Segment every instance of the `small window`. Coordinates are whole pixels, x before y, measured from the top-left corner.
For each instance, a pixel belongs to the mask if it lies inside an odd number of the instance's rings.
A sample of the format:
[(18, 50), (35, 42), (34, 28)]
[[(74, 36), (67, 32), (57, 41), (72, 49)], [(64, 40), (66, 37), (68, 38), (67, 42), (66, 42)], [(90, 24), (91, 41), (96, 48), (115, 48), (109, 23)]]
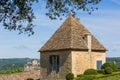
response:
[(97, 69), (100, 70), (102, 66), (102, 60), (97, 60)]
[(50, 65), (49, 68), (50, 66), (50, 72), (54, 71), (59, 72), (59, 63), (60, 65), (59, 60), (59, 56), (57, 55), (52, 55), (49, 57), (49, 61)]

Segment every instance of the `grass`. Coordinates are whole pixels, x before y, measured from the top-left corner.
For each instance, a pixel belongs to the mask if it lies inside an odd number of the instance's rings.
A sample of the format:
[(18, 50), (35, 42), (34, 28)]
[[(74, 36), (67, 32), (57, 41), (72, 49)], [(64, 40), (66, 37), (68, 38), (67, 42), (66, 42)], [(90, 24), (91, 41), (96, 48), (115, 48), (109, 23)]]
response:
[(80, 77), (78, 77), (74, 80), (120, 80), (120, 72), (115, 72), (111, 74), (105, 74), (91, 75), (84, 75)]
[[(93, 79), (88, 78), (91, 76), (88, 75), (83, 75), (74, 79), (75, 80), (120, 80), (120, 71), (118, 72), (114, 72), (111, 74), (102, 74), (92, 75), (90, 75), (95, 78)], [(55, 79), (58, 80), (66, 80), (64, 79)], [(86, 78), (85, 79), (85, 77), (86, 77)]]
[(104, 75), (100, 75), (98, 76), (97, 74), (97, 79), (93, 79), (96, 80), (120, 80), (120, 72), (115, 72), (112, 74)]

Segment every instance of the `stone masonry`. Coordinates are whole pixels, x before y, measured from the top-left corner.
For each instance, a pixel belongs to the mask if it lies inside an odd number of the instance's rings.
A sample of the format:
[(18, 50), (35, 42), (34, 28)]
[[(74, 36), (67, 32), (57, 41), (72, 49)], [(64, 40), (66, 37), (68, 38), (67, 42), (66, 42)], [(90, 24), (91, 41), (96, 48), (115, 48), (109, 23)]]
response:
[[(67, 51), (53, 51), (52, 53), (52, 50), (49, 54), (49, 52), (42, 52), (40, 56), (41, 56), (40, 60), (41, 66), (41, 71), (42, 75), (40, 79), (43, 80), (49, 80), (47, 79), (52, 80), (59, 78), (62, 78), (60, 79), (65, 78), (65, 75), (69, 72), (71, 72), (71, 56), (70, 52), (72, 51), (68, 50), (65, 50)], [(54, 71), (50, 72), (49, 69), (49, 56), (51, 55), (59, 55), (60, 57), (60, 68), (58, 73), (57, 73)]]
[(96, 62), (98, 60), (102, 60), (102, 64), (105, 63), (105, 52), (92, 52), (90, 53), (91, 55), (91, 64), (89, 58), (89, 53), (88, 52), (84, 51), (73, 51), (71, 52), (72, 58), (72, 74), (73, 72), (75, 76), (80, 75), (78, 74), (83, 74), (83, 72), (87, 69), (91, 68), (96, 69), (96, 65), (97, 67)]
[(0, 80), (26, 80), (28, 78), (33, 78), (35, 80), (39, 80), (40, 78), (40, 71), (38, 69), (38, 71), (24, 72), (19, 73), (9, 74), (0, 75)]

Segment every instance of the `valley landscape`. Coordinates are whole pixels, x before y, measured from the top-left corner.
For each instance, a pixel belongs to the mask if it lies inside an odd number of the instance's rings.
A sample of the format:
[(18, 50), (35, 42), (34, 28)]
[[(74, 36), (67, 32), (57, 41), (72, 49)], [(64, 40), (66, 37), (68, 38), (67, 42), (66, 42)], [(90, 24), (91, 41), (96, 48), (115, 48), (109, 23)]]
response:
[[(35, 80), (39, 78), (40, 76), (40, 70), (32, 71), (24, 71), (24, 65), (28, 62), (32, 62), (30, 61), (37, 60), (39, 63), (39, 59), (23, 58), (12, 58), (8, 59), (0, 59), (0, 80), (4, 80), (9, 78), (9, 80), (15, 79), (19, 80), (23, 79), (32, 78)], [(110, 58), (112, 57), (107, 57), (106, 60), (108, 62), (113, 62), (117, 64), (118, 70), (117, 72), (112, 72), (114, 73), (106, 75), (102, 74), (99, 74), (95, 76), (93, 75), (89, 75), (79, 76), (76, 78), (74, 79), (77, 80), (114, 80), (112, 79), (117, 80), (119, 80), (120, 73), (119, 68), (120, 70), (120, 57), (114, 57)], [(16, 72), (10, 73), (12, 70), (16, 70)], [(59, 80), (65, 80), (63, 79), (56, 79)], [(2, 73), (5, 72), (7, 73)]]

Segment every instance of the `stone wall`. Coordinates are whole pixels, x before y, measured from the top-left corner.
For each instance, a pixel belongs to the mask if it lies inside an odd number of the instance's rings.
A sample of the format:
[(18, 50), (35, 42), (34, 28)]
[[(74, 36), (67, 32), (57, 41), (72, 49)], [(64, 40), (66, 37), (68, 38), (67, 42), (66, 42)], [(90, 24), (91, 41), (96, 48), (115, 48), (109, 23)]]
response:
[[(102, 60), (102, 63), (103, 65), (106, 61), (105, 60), (105, 54), (106, 56), (105, 52), (92, 52), (89, 54), (88, 52), (84, 51), (72, 51), (71, 55), (72, 53), (72, 73), (76, 76), (80, 74), (83, 74), (86, 69), (90, 68), (97, 69), (96, 66), (96, 61), (98, 60)], [(90, 55), (91, 53), (91, 57)]]
[(106, 53), (104, 52), (93, 52), (91, 53), (92, 57), (91, 55), (91, 63), (92, 61), (91, 65), (92, 63), (91, 67), (95, 69), (97, 69), (97, 66), (96, 63), (97, 65), (96, 61), (98, 60), (102, 60), (102, 64), (104, 64), (106, 61)]
[[(41, 69), (41, 78), (39, 79), (44, 80), (53, 80), (61, 78), (65, 78), (65, 75), (69, 72), (71, 72), (71, 53), (70, 55), (71, 51), (69, 50), (65, 50), (67, 51), (55, 51), (45, 52), (41, 52), (40, 57), (41, 57), (40, 60), (41, 66), (40, 64), (41, 68), (40, 71)], [(55, 71), (50, 72), (49, 70), (50, 68), (49, 67), (50, 65), (49, 60), (49, 56), (52, 55), (59, 55), (60, 59), (60, 65), (59, 72), (55, 73), (57, 72)]]
[[(74, 50), (76, 51), (67, 50), (65, 51), (55, 51), (45, 52), (41, 52), (40, 58), (41, 60), (40, 59), (41, 63), (40, 61), (41, 65), (41, 75), (40, 79), (43, 80), (54, 80), (58, 78), (58, 79), (61, 78), (65, 78), (65, 75), (70, 72), (71, 72), (76, 76), (80, 74), (83, 74), (85, 70), (91, 68), (96, 69), (96, 61), (98, 60), (102, 60), (102, 64), (105, 63), (105, 54), (106, 56), (105, 52), (96, 52), (98, 51), (89, 53), (86, 51), (80, 51)], [(52, 55), (59, 55), (60, 59), (60, 67), (59, 72), (55, 73), (57, 72), (55, 71), (50, 72), (49, 69), (50, 69), (49, 67), (50, 65), (49, 60), (49, 56)], [(91, 57), (90, 55), (91, 53)]]
[(35, 80), (39, 80), (40, 76), (40, 71), (38, 69), (38, 71), (24, 72), (19, 73), (9, 74), (0, 75), (0, 80), (26, 80), (28, 78), (33, 78)]
[(89, 64), (88, 59), (89, 57), (88, 52), (84, 51), (72, 51), (71, 55), (72, 53), (72, 73), (76, 76), (80, 74), (83, 74), (84, 71), (89, 68)]

